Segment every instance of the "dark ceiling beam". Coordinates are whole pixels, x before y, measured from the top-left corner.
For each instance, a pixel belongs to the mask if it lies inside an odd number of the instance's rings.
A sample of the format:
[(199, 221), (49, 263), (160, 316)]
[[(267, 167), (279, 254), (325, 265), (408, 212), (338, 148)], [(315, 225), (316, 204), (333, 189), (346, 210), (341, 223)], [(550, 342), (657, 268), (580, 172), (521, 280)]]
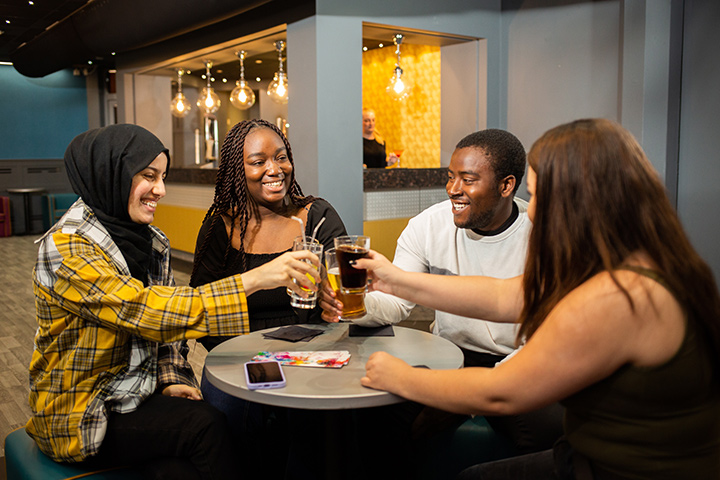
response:
[(180, 36), (142, 48), (136, 49), (118, 57), (116, 63), (118, 69), (136, 69), (159, 63), (165, 60), (233, 40), (284, 24), (289, 24), (314, 15), (316, 11), (315, 0), (274, 0), (242, 14), (205, 27), (197, 29)]
[(112, 55), (143, 48), (222, 21), (257, 7), (273, 0), (152, 0), (95, 0), (12, 53), (11, 59), (17, 72), (29, 77), (41, 77), (75, 65), (106, 59)]

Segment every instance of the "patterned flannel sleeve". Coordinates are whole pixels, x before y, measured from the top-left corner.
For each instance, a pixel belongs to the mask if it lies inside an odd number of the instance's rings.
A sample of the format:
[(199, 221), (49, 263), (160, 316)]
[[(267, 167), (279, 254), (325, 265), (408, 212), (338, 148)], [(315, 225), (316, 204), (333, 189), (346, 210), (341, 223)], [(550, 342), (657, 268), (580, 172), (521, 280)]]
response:
[(146, 287), (138, 280), (120, 273), (103, 251), (92, 242), (73, 234), (55, 233), (52, 238), (63, 260), (56, 272), (57, 278), (51, 294), (61, 307), (74, 314), (155, 342), (164, 343), (211, 335), (239, 335), (249, 332), (247, 303), (240, 276), (229, 277), (197, 289), (186, 287), (154, 286)]
[(193, 370), (187, 359), (189, 351), (189, 348), (186, 341), (176, 342), (161, 344), (158, 350), (158, 377), (157, 388), (160, 393), (164, 387), (173, 384), (184, 384), (196, 388), (200, 388)]

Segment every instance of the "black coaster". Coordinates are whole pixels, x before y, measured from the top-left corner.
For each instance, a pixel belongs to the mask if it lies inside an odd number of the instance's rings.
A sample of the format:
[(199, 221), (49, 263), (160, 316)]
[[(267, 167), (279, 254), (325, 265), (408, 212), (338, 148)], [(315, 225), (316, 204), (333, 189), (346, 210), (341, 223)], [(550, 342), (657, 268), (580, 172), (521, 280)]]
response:
[(352, 323), (349, 327), (349, 336), (394, 336), (394, 331), (392, 325), (387, 325), (376, 327), (363, 327)]

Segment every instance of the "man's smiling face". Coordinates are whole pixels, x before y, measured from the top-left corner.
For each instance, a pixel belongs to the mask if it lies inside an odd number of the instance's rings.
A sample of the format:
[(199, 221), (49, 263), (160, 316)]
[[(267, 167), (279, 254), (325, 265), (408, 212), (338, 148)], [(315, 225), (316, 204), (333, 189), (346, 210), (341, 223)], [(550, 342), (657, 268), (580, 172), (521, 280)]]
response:
[(507, 219), (499, 214), (502, 197), (493, 167), (482, 148), (472, 147), (467, 147), (454, 150), (448, 169), (448, 180), (446, 186), (447, 193), (452, 202), (452, 209), (455, 225), (460, 228), (464, 228), (489, 231), (499, 227)]

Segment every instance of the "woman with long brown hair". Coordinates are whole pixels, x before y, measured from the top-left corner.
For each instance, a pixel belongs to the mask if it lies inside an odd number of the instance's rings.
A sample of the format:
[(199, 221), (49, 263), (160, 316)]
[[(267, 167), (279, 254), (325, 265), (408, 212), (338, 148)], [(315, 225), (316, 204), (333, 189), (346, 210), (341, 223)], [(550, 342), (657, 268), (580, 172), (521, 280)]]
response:
[(356, 263), (358, 267), (372, 269), (373, 287), (437, 309), (499, 321), (521, 323), (518, 340), (527, 342), (515, 356), (494, 369), (471, 368), (440, 372), (416, 369), (381, 351), (370, 358), (363, 384), (450, 411), (487, 415), (519, 413), (559, 401), (566, 406), (565, 438), (550, 451), (473, 467), (462, 474), (461, 478), (650, 479), (717, 479), (720, 472), (720, 298), (711, 270), (692, 247), (658, 177), (635, 138), (619, 125), (608, 120), (592, 119), (564, 124), (545, 133), (533, 146), (529, 154), (528, 191), (532, 196), (528, 212), (534, 223), (524, 276), (506, 280), (477, 277), (448, 277), (402, 272), (376, 253)]

